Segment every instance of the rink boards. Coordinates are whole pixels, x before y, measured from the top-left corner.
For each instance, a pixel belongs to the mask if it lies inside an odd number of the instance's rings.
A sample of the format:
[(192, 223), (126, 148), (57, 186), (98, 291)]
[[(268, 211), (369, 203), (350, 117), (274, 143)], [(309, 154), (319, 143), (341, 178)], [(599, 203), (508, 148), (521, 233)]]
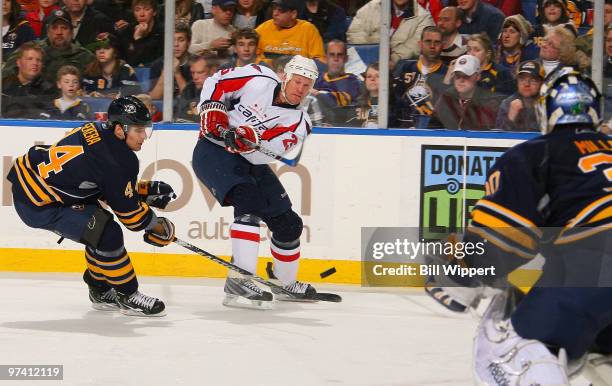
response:
[[(302, 280), (338, 283), (360, 283), (361, 227), (396, 227), (451, 226), (453, 221), (462, 222), (462, 198), (476, 199), (479, 194), (477, 186), (484, 178), (486, 168), (503, 150), (532, 136), (525, 134), (401, 130), (317, 129), (307, 142), (299, 166), (294, 169), (276, 162), (273, 166), (291, 197), (295, 211), (303, 217), (305, 228), (302, 238), (302, 261), (299, 274)], [(176, 224), (177, 236), (213, 253), (223, 256), (230, 255), (229, 226), (233, 218), (232, 209), (221, 207), (195, 177), (191, 167), (191, 155), (197, 136), (194, 125), (160, 125), (138, 155), (141, 162), (141, 178), (162, 180), (172, 184), (179, 197), (162, 213)], [(0, 240), (0, 271), (80, 272), (84, 267), (83, 252), (78, 244), (68, 240), (58, 245), (56, 236), (48, 232), (31, 229), (22, 224), (13, 209), (9, 182), (2, 178), (2, 207), (3, 231)], [(173, 244), (163, 249), (152, 247), (142, 241), (142, 234), (125, 230), (126, 246), (140, 275), (157, 275), (223, 277), (226, 271), (220, 267)], [(53, 144), (67, 131), (79, 124), (48, 122), (0, 122), (6, 135), (0, 145), (4, 177), (15, 159), (35, 143)], [(262, 271), (270, 256), (267, 230), (263, 227), (260, 251)], [(336, 273), (321, 280), (319, 273), (336, 267)], [(459, 207), (459, 213), (448, 209), (449, 204)]]

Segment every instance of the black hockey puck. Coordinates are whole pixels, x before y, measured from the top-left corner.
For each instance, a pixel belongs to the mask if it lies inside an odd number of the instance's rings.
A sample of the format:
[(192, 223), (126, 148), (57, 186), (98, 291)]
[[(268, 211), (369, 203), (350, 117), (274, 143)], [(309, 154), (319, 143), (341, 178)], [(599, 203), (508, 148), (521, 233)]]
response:
[(327, 277), (335, 273), (336, 273), (336, 271), (335, 267), (333, 267), (325, 271), (320, 273), (320, 276), (322, 279)]

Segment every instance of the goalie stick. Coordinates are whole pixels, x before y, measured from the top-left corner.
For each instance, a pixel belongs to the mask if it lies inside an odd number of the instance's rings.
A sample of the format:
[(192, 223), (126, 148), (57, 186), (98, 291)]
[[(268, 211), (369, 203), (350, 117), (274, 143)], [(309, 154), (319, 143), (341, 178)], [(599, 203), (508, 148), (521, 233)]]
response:
[[(180, 239), (176, 238), (173, 241), (177, 244), (191, 251), (217, 263), (229, 269), (249, 277), (254, 280), (264, 285), (277, 290), (297, 300), (308, 301), (295, 297), (293, 293), (278, 285), (270, 281), (253, 274), (231, 263), (224, 260), (219, 257), (208, 252)], [(339, 295), (331, 293), (317, 293), (315, 298), (310, 300), (314, 301), (342, 302), (342, 299)]]

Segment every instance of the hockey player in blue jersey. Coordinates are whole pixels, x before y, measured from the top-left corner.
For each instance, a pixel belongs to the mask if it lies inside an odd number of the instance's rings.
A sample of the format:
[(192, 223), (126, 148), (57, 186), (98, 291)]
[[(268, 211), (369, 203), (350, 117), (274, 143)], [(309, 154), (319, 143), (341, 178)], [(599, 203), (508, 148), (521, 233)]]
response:
[(90, 122), (73, 130), (52, 146), (35, 145), (26, 154), (17, 158), (7, 177), (11, 181), (15, 211), (27, 226), (51, 231), (61, 236), (85, 245), (86, 270), (83, 277), (89, 288), (89, 297), (95, 310), (119, 310), (126, 315), (147, 316), (163, 316), (165, 307), (162, 301), (138, 291), (138, 282), (128, 254), (124, 247), (123, 235), (120, 225), (113, 220), (113, 215), (101, 207), (99, 200), (105, 202), (124, 226), (132, 231), (144, 231), (144, 241), (159, 247), (167, 245), (174, 240), (174, 224), (164, 217), (157, 217), (151, 207), (164, 208), (175, 195), (170, 185), (157, 181), (137, 181), (139, 165), (135, 152), (139, 150), (152, 131), (150, 111), (138, 98), (127, 96), (112, 101), (108, 110), (108, 123)]
[[(510, 313), (505, 315), (499, 297), (495, 297), (480, 324), (474, 344), (474, 373), (479, 385), (569, 385), (565, 356), (577, 360), (594, 351), (604, 354), (612, 353), (612, 238), (610, 234), (612, 219), (612, 139), (597, 131), (601, 118), (601, 96), (592, 80), (570, 68), (562, 68), (548, 78), (542, 86), (537, 106), (542, 135), (513, 147), (504, 154), (488, 173), (485, 196), (477, 202), (471, 213), (471, 222), (462, 241), (486, 242), (486, 253), (481, 256), (467, 256), (461, 261), (455, 259), (450, 264), (459, 264), (473, 268), (495, 266), (497, 283), (511, 272), (540, 253), (546, 258), (541, 277)], [(495, 284), (492, 277), (484, 277), (469, 281), (456, 277), (435, 276), (429, 279), (425, 290), (441, 304), (454, 311), (465, 311), (477, 304), (488, 286)]]

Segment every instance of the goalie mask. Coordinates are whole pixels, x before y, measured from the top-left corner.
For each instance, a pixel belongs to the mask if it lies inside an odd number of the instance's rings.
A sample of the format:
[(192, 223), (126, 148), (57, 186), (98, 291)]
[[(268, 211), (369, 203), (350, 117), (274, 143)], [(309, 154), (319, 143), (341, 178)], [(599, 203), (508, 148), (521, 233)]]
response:
[(552, 131), (556, 126), (565, 125), (577, 125), (597, 128), (601, 122), (601, 95), (593, 81), (588, 77), (570, 67), (564, 67), (552, 73), (545, 81), (540, 90), (540, 94), (536, 106), (536, 112), (542, 134), (546, 134)]
[(144, 126), (147, 134), (147, 137), (150, 138), (152, 133), (152, 118), (149, 110), (141, 100), (133, 96), (126, 96), (115, 99), (111, 102), (108, 109), (108, 122), (114, 127), (117, 123), (122, 126), (124, 133), (128, 132), (130, 126), (135, 125)]

